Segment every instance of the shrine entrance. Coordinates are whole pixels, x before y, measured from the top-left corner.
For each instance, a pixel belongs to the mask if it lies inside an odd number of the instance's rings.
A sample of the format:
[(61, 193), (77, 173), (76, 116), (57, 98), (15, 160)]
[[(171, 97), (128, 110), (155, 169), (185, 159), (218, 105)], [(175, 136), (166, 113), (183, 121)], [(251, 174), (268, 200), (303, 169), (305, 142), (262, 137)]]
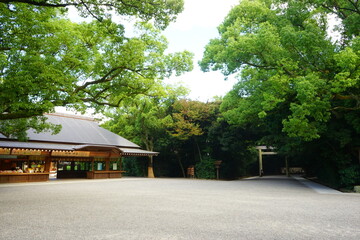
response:
[[(268, 146), (257, 146), (256, 149), (258, 150), (259, 154), (259, 175), (260, 177), (264, 176), (264, 169), (263, 156), (266, 155), (278, 155), (278, 153), (276, 152), (274, 147)], [(285, 166), (284, 171), (285, 169), (286, 176), (289, 176), (289, 168), (288, 159), (289, 158), (285, 157)], [(279, 171), (280, 172), (281, 172), (280, 168)]]

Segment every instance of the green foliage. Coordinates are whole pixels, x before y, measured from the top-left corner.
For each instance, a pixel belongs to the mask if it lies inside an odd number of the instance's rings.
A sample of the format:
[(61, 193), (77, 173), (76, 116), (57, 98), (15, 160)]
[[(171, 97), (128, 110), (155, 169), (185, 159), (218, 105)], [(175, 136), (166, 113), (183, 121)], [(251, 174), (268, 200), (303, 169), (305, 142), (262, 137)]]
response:
[(339, 171), (340, 175), (340, 184), (344, 187), (352, 187), (356, 185), (360, 184), (360, 167), (357, 165), (353, 165), (351, 166), (346, 168)]
[(146, 176), (147, 172), (146, 165), (147, 159), (143, 158), (135, 157), (126, 157), (122, 159), (123, 165), (123, 170), (127, 172), (124, 173), (125, 176), (131, 176), (142, 177)]
[[(89, 107), (101, 112), (109, 106), (118, 106), (121, 102), (134, 97), (139, 94), (148, 94), (148, 90), (158, 81), (174, 73), (178, 75), (192, 69), (192, 54), (186, 51), (181, 53), (165, 54), (167, 43), (165, 38), (160, 35), (160, 31), (147, 23), (137, 24), (137, 35), (131, 38), (126, 38), (124, 26), (113, 22), (108, 18), (86, 23), (73, 23), (65, 18), (63, 6), (58, 8), (59, 1), (27, 1), (20, 3), (13, 1), (0, 1), (0, 27), (1, 31), (0, 62), (0, 121), (39, 116), (47, 112), (53, 112), (56, 106), (65, 106), (72, 109), (84, 111)], [(85, 9), (83, 4), (64, 2), (64, 6), (75, 5), (82, 13), (104, 18), (106, 14), (101, 4), (109, 4), (109, 8), (118, 9), (119, 14), (128, 15), (135, 15), (146, 20), (153, 18), (161, 25), (165, 26), (182, 7), (182, 1), (154, 1), (142, 3), (135, 1), (101, 1), (100, 6), (98, 1), (90, 1)], [(7, 132), (6, 124), (0, 122), (0, 132)], [(26, 128), (36, 127), (30, 125)]]
[(204, 156), (200, 162), (196, 163), (195, 168), (195, 173), (197, 177), (197, 178), (206, 179), (215, 179), (216, 177), (215, 167), (214, 163), (214, 159), (208, 156)]
[(221, 70), (225, 76), (236, 73), (239, 81), (225, 97), (220, 109), (224, 120), (237, 128), (257, 129), (259, 143), (277, 147), (279, 153), (300, 160), (307, 168), (308, 172), (315, 175), (334, 186), (339, 186), (340, 171), (349, 167), (357, 158), (353, 151), (359, 146), (359, 133), (360, 91), (360, 51), (359, 24), (360, 18), (359, 3), (355, 1), (332, 1), (308, 0), (304, 1), (286, 0), (244, 0), (232, 9), (218, 29), (220, 37), (209, 42), (200, 65), (203, 71)]
[(157, 26), (164, 29), (170, 22), (175, 20), (177, 15), (178, 14), (183, 11), (183, 0), (169, 0), (165, 1), (161, 0), (139, 1), (135, 0), (118, 1), (114, 0), (89, 0), (85, 2), (81, 1), (63, 0), (43, 0), (39, 1), (35, 0), (0, 0), (0, 4), (6, 4), (11, 7), (20, 3), (24, 3), (31, 6), (46, 8), (50, 8), (66, 10), (71, 6), (75, 7), (78, 11), (79, 15), (83, 17), (91, 17), (96, 19), (99, 21), (103, 21), (111, 17), (111, 12), (115, 12), (117, 15), (124, 16), (136, 16), (144, 21), (148, 21), (154, 19)]
[(215, 122), (214, 122), (209, 130), (206, 143), (210, 150), (209, 153), (215, 159), (222, 161), (220, 168), (220, 177), (224, 179), (238, 179), (239, 177), (250, 176), (258, 173), (254, 170), (254, 166), (258, 166), (257, 152), (255, 148), (255, 141), (259, 137), (254, 129), (245, 129), (230, 125), (223, 120), (219, 119)]
[(161, 139), (166, 133), (167, 126), (172, 123), (171, 114), (169, 110), (171, 106), (178, 96), (183, 94), (187, 91), (181, 87), (173, 88), (169, 86), (163, 86), (157, 83), (149, 92), (150, 95), (138, 95), (133, 98), (123, 102), (121, 106), (114, 111), (109, 111), (107, 115), (111, 120), (102, 125), (111, 131), (127, 138), (144, 147), (150, 151), (154, 150), (155, 141), (161, 141)]
[(46, 122), (47, 118), (40, 116), (42, 117), (22, 118), (11, 120), (5, 120), (1, 121), (0, 130), (2, 130), (1, 133), (5, 136), (9, 138), (13, 138), (17, 139), (21, 141), (26, 141), (27, 139), (26, 130), (28, 130), (28, 127), (31, 126), (33, 131), (38, 133), (44, 131), (51, 131), (53, 135), (59, 133), (61, 129), (61, 125), (58, 125)]
[(173, 104), (173, 108), (174, 110), (172, 114), (173, 122), (169, 127), (169, 132), (170, 130), (171, 135), (182, 140), (186, 140), (194, 136), (199, 136), (204, 134), (204, 122), (209, 121), (210, 116), (213, 114), (213, 106), (210, 104), (197, 101), (192, 101), (184, 99), (180, 99)]
[[(210, 41), (206, 48), (204, 57), (200, 64), (204, 71), (221, 69), (225, 75), (240, 71), (239, 79), (240, 83), (234, 89), (235, 93), (226, 98), (225, 102), (232, 98), (240, 98), (236, 106), (224, 115), (231, 123), (246, 124), (252, 121), (265, 122), (268, 114), (277, 110), (282, 103), (286, 103), (289, 113), (279, 120), (283, 123), (283, 131), (291, 137), (300, 137), (307, 141), (319, 138), (331, 116), (332, 112), (342, 109), (349, 109), (358, 110), (356, 97), (352, 97), (358, 94), (359, 64), (359, 52), (357, 46), (357, 37), (352, 36), (352, 40), (342, 45), (332, 42), (327, 33), (328, 22), (326, 11), (312, 7), (306, 7), (305, 3), (293, 1), (278, 5), (269, 5), (269, 1), (242, 1), (238, 6), (234, 7), (219, 28), (220, 38)], [(354, 101), (351, 108), (343, 106), (349, 101), (333, 101), (341, 98), (337, 95), (343, 95)]]

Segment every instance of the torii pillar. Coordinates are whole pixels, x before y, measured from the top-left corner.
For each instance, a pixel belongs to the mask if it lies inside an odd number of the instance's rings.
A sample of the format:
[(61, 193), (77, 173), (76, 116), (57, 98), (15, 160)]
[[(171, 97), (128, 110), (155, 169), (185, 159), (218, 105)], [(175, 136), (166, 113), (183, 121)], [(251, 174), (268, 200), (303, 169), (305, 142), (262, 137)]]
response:
[(267, 151), (262, 151), (265, 150), (273, 150), (274, 148), (275, 147), (260, 146), (256, 146), (256, 150), (257, 148), (259, 152), (259, 176), (262, 177), (264, 173), (263, 168), (263, 160), (262, 156), (265, 155), (276, 155), (277, 153), (278, 152), (269, 151), (271, 152)]

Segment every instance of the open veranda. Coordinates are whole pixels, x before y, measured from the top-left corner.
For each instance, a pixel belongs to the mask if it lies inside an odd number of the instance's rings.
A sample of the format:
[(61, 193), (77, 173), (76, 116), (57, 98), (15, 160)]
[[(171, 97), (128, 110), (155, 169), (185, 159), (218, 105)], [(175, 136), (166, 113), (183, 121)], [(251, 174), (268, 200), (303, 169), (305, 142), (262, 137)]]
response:
[(186, 179), (160, 179), (134, 178), (87, 180), (57, 180), (39, 183), (0, 184), (0, 239), (328, 239), (360, 239), (360, 194), (350, 193), (342, 193), (331, 190), (322, 192), (308, 187), (297, 179), (280, 176), (269, 176), (233, 181), (225, 181)]

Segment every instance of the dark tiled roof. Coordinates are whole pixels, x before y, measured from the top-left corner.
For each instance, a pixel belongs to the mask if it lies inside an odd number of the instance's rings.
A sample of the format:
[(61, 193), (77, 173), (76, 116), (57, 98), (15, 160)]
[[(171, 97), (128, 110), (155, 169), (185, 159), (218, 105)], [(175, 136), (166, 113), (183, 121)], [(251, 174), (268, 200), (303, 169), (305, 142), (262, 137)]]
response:
[(78, 116), (61, 114), (47, 114), (48, 122), (56, 124), (62, 125), (62, 128), (59, 134), (53, 135), (49, 132), (36, 133), (32, 130), (28, 131), (29, 142), (30, 141), (55, 142), (60, 143), (89, 144), (102, 145), (110, 145), (120, 147), (140, 148), (139, 146), (132, 142), (99, 126), (98, 123), (90, 118), (86, 118)]

